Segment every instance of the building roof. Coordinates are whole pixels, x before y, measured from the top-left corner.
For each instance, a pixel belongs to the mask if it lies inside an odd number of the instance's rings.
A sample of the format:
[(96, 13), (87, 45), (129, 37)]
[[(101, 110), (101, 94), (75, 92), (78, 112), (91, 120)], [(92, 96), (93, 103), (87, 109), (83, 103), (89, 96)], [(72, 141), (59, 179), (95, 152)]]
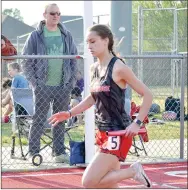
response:
[(2, 22), (3, 23), (7, 16), (8, 15), (2, 15), (2, 20), (1, 18)]
[(7, 15), (2, 15), (2, 22), (1, 20), (2, 28), (2, 34), (8, 38), (11, 42), (15, 43), (15, 42), (17, 38), (17, 36), (20, 36), (31, 32), (36, 29), (35, 28), (24, 23), (25, 22), (19, 21), (19, 20)]
[(83, 34), (84, 36), (83, 32), (84, 34), (83, 26), (84, 28), (83, 23), (83, 18), (82, 16), (76, 17), (70, 17), (70, 19), (67, 19), (67, 17), (63, 17), (62, 15), (61, 20), (61, 22), (64, 24), (67, 29), (68, 30), (70, 31), (76, 44), (77, 45), (83, 42)]

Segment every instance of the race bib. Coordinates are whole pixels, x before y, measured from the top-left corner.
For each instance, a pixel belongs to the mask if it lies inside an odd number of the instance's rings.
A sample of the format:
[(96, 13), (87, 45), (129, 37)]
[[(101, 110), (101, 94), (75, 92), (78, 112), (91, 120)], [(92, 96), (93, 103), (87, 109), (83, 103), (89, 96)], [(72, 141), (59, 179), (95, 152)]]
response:
[(119, 150), (120, 144), (120, 136), (109, 136), (108, 138), (107, 149), (110, 150)]

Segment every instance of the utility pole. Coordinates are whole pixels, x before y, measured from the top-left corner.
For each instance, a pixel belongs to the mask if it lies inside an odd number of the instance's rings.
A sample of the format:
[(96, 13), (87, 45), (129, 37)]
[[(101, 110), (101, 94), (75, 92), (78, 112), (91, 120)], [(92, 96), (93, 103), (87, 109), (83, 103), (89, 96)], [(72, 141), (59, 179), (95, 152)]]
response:
[[(132, 55), (132, 1), (111, 1), (111, 17), (110, 22), (111, 28), (115, 38), (115, 42), (116, 40), (118, 45), (115, 49), (116, 53), (118, 53), (121, 55), (119, 56), (128, 55)], [(128, 87), (126, 91), (126, 95), (125, 95), (127, 99), (131, 100), (131, 95), (132, 97), (131, 91), (132, 90)], [(131, 61), (129, 60), (125, 60), (128, 65), (128, 66), (132, 67)]]

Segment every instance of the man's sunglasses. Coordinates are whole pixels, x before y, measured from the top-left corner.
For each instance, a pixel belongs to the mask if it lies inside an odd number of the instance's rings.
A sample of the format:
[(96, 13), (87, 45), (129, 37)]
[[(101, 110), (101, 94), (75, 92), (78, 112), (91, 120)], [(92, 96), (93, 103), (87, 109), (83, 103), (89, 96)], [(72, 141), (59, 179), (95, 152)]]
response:
[(51, 12), (49, 14), (52, 16), (56, 16), (54, 15), (60, 16), (62, 14), (59, 12)]

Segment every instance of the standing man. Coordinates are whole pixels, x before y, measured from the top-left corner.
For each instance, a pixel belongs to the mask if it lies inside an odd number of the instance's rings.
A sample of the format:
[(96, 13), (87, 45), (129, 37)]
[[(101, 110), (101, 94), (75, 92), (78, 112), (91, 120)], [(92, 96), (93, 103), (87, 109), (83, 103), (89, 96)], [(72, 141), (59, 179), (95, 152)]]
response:
[[(29, 137), (29, 155), (32, 156), (40, 151), (40, 138), (43, 132), (44, 128), (44, 124), (47, 118), (47, 114), (51, 103), (54, 114), (63, 110), (67, 110), (70, 100), (70, 95), (72, 90), (76, 83), (77, 65), (76, 60), (71, 59), (27, 59), (23, 64), (23, 69), (27, 79), (31, 84), (34, 90), (35, 100), (35, 114), (33, 118), (33, 124), (30, 130)], [(26, 42), (23, 51), (23, 55), (77, 55), (77, 49), (72, 37), (70, 33), (60, 22), (60, 18), (61, 14), (59, 8), (56, 4), (52, 3), (47, 5), (43, 14), (45, 20), (41, 21), (37, 29), (31, 33)], [(69, 159), (68, 155), (66, 155), (64, 145), (64, 121), (57, 126), (57, 127), (52, 129), (53, 139), (53, 151), (55, 155), (55, 162), (67, 162)]]

